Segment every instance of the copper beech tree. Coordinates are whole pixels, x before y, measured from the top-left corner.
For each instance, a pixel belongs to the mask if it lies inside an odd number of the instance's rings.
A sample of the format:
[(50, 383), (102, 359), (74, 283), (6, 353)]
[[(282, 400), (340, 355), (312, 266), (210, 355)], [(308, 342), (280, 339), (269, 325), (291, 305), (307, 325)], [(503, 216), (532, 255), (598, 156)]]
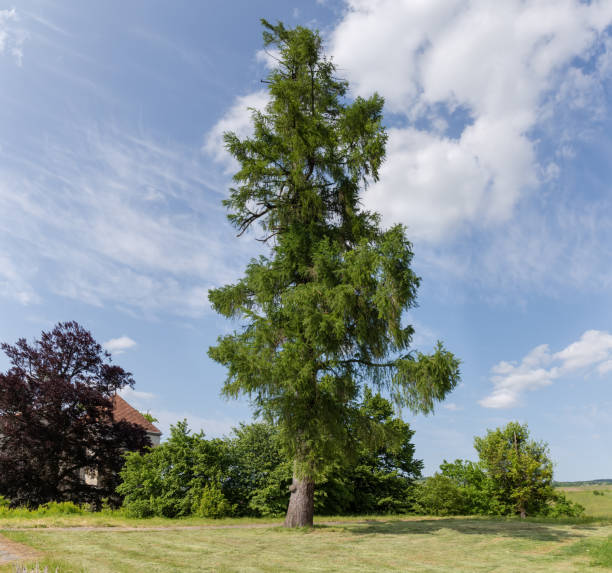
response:
[[(5, 373), (0, 373), (0, 494), (10, 500), (12, 505), (34, 507), (50, 501), (69, 501), (100, 506), (103, 498), (113, 499), (125, 450), (143, 450), (150, 442), (144, 429), (128, 422), (113, 420), (112, 399), (117, 390), (134, 384), (131, 374), (110, 361), (110, 357), (85, 329), (75, 322), (58, 323), (51, 332), (42, 332), (40, 339), (31, 344), (21, 338), (14, 346), (4, 343), (0, 346), (12, 365)], [(99, 485), (87, 484), (83, 478), (84, 472), (98, 475)]]
[(256, 227), (270, 254), (252, 261), (239, 282), (209, 291), (209, 298), (217, 313), (240, 321), (240, 329), (220, 338), (208, 355), (229, 369), (223, 392), (229, 397), (248, 395), (261, 415), (278, 426), (283, 446), (293, 460), (293, 479), (285, 526), (313, 526), (315, 482), (327, 466), (335, 461), (355, 455), (356, 433), (373, 442), (391, 444), (400, 438), (389, 428), (362, 414), (358, 404), (366, 386), (384, 390), (399, 407), (405, 406), (415, 412), (429, 412), (459, 381), (459, 361), (439, 343), (432, 355), (409, 351), (414, 329), (404, 321), (404, 312), (414, 305), (419, 279), (411, 269), (412, 249), (401, 225), (382, 230), (378, 215), (361, 208), (359, 197), (370, 181), (376, 181), (385, 155), (386, 134), (382, 124), (383, 99), (377, 95), (347, 103), (347, 83), (337, 78), (334, 63), (325, 57), (319, 33), (303, 27), (290, 29), (264, 21), (264, 43), (277, 63), (267, 78), (270, 100), (263, 112), (252, 110), (253, 136), (242, 139), (232, 133), (225, 133), (226, 147), (240, 165), (226, 204), (229, 219), (241, 235)]

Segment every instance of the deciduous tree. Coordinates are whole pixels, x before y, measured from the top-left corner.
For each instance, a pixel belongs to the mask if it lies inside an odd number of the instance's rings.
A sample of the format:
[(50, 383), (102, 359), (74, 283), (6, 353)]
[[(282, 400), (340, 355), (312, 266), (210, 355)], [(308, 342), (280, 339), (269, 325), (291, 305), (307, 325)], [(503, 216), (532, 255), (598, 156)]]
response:
[(394, 439), (393, 434), (359, 411), (358, 403), (365, 385), (384, 389), (398, 406), (406, 406), (414, 411), (429, 412), (459, 381), (458, 360), (439, 344), (431, 356), (409, 350), (414, 330), (405, 320), (404, 311), (415, 305), (419, 280), (411, 268), (412, 248), (401, 225), (382, 230), (377, 214), (361, 209), (359, 195), (371, 180), (376, 182), (385, 153), (386, 134), (382, 124), (383, 99), (378, 95), (347, 102), (347, 82), (337, 78), (334, 63), (324, 56), (320, 34), (304, 27), (289, 29), (263, 21), (265, 45), (278, 63), (266, 80), (271, 99), (264, 111), (252, 111), (253, 136), (242, 139), (231, 133), (225, 134), (226, 147), (240, 165), (226, 204), (232, 224), (243, 234), (258, 224), (262, 240), (270, 246), (270, 253), (250, 263), (243, 278), (235, 284), (211, 290), (208, 297), (217, 312), (240, 321), (242, 328), (219, 339), (208, 355), (229, 369), (223, 392), (230, 397), (249, 395), (260, 414), (279, 426), (281, 442), (295, 464), (285, 526), (311, 526), (313, 522), (315, 481), (332, 461), (355, 455), (354, 428), (380, 443)]
[(169, 439), (157, 447), (143, 453), (134, 452), (127, 454), (125, 466), (121, 472), (122, 482), (117, 489), (120, 494), (124, 496), (124, 504), (130, 514), (140, 517), (160, 516), (169, 517), (179, 517), (195, 514), (211, 517), (218, 517), (231, 514), (233, 509), (221, 490), (227, 474), (229, 459), (225, 442), (219, 439), (206, 440), (203, 432), (191, 433), (185, 421), (181, 421), (171, 427)]
[(492, 484), (492, 494), (499, 504), (505, 505), (523, 518), (528, 514), (541, 513), (548, 503), (556, 498), (555, 492), (552, 486), (553, 465), (550, 459), (547, 444), (530, 439), (528, 427), (517, 422), (510, 422), (505, 427), (487, 431), (487, 436), (475, 438), (474, 444), (480, 459), (480, 464), (486, 473)]
[(423, 484), (418, 495), (417, 509), (425, 513), (514, 515), (519, 514), (523, 518), (529, 515), (576, 516), (585, 511), (583, 507), (568, 500), (552, 487), (553, 465), (550, 459), (547, 444), (530, 439), (528, 427), (512, 421), (504, 427), (488, 431), (485, 437), (476, 437), (474, 443), (479, 455), (479, 463), (458, 459), (451, 463), (445, 461), (440, 467), (441, 473), (437, 473)]
[[(5, 343), (0, 346), (10, 360), (11, 366), (7, 372), (0, 374), (0, 494), (10, 499), (12, 504), (33, 507), (51, 501), (68, 501), (100, 505), (102, 498), (113, 497), (125, 449), (140, 450), (150, 443), (145, 431), (139, 426), (123, 421), (114, 420), (112, 414), (112, 399), (117, 390), (135, 384), (130, 373), (111, 363), (110, 356), (93, 338), (90, 333), (75, 322), (59, 323), (51, 332), (43, 332), (40, 339), (31, 344), (21, 338), (14, 346)], [(88, 485), (83, 479), (83, 471), (98, 474), (100, 486)]]

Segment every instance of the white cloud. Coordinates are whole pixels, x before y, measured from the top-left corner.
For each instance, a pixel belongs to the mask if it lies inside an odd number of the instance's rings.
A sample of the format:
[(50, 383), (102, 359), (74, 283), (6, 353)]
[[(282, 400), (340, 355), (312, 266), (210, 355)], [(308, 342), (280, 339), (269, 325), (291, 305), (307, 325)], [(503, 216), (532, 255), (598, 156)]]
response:
[(263, 64), (268, 69), (273, 69), (276, 65), (280, 57), (280, 53), (277, 49), (269, 48), (258, 50), (256, 53), (256, 61)]
[[(592, 2), (541, 0), (530, 2), (507, 0), (492, 3), (487, 0), (433, 0), (429, 2), (391, 0), (347, 0), (348, 10), (331, 36), (331, 49), (337, 64), (358, 95), (369, 95), (376, 90), (386, 98), (388, 110), (403, 118), (407, 126), (390, 129), (387, 161), (381, 170), (381, 179), (365, 197), (366, 206), (381, 211), (386, 222), (406, 222), (413, 237), (435, 242), (468, 224), (487, 227), (508, 219), (524, 194), (551, 174), (539, 164), (532, 132), (567, 107), (588, 106), (610, 70), (608, 50), (596, 50), (610, 43), (604, 32), (612, 21), (612, 3), (603, 1)], [(597, 59), (592, 72), (576, 67), (575, 58)], [(445, 125), (459, 124), (458, 133), (444, 132)], [(457, 117), (459, 111), (468, 119)]]
[(602, 375), (612, 371), (612, 360), (608, 360), (606, 361), (601, 363), (598, 367), (598, 372)]
[(17, 65), (21, 66), (23, 59), (23, 44), (27, 36), (24, 30), (17, 25), (19, 19), (16, 10), (14, 8), (8, 9), (0, 10), (0, 55), (7, 53), (14, 58)]
[(510, 408), (518, 405), (523, 394), (552, 384), (554, 380), (580, 369), (596, 368), (601, 375), (612, 369), (612, 334), (603, 331), (589, 330), (584, 333), (578, 341), (574, 342), (559, 352), (551, 354), (548, 345), (540, 345), (528, 353), (520, 363), (502, 361), (491, 369), (491, 380), (495, 389), (490, 395), (479, 401), (482, 406), (489, 408)]
[(120, 337), (108, 340), (101, 345), (108, 351), (115, 354), (121, 354), (137, 345), (135, 341), (129, 337), (124, 335)]
[(162, 143), (151, 137), (106, 128), (70, 131), (67, 142), (48, 140), (35, 156), (12, 155), (9, 149), (0, 149), (0, 241), (3, 259), (0, 263), (0, 293), (25, 302), (34, 301), (42, 286), (53, 293), (99, 306), (109, 305), (154, 315), (162, 311), (179, 315), (198, 316), (208, 309), (207, 288), (234, 280), (247, 256), (245, 244), (233, 240), (234, 234), (225, 221), (225, 213), (220, 203), (222, 188), (214, 171), (209, 170), (196, 149), (188, 149), (172, 142)]
[[(217, 162), (224, 165), (226, 174), (235, 172), (238, 168), (238, 162), (226, 151), (223, 137), (226, 132), (234, 132), (240, 139), (252, 135), (252, 110), (263, 110), (269, 101), (269, 95), (265, 89), (242, 96), (237, 97), (232, 105), (224, 115), (215, 124), (206, 135), (203, 150)], [(257, 55), (260, 60), (264, 57)]]
[(612, 358), (612, 334), (595, 330), (591, 330), (584, 333), (581, 339), (571, 344), (563, 350), (557, 353), (554, 357), (562, 361), (564, 369), (569, 370), (590, 366)]
[[(366, 96), (378, 90), (386, 99), (386, 112), (390, 122), (387, 158), (381, 169), (381, 181), (370, 186), (363, 198), (366, 207), (382, 213), (384, 224), (402, 222), (408, 225), (408, 235), (417, 244), (418, 263), (438, 289), (453, 281), (452, 296), (460, 296), (456, 281), (487, 290), (486, 298), (502, 302), (511, 291), (538, 290), (549, 293), (568, 286), (590, 291), (608, 289), (612, 281), (612, 251), (600, 246), (612, 242), (611, 205), (606, 198), (593, 205), (593, 199), (565, 187), (564, 170), (573, 160), (578, 142), (589, 138), (593, 124), (609, 115), (607, 95), (612, 74), (612, 39), (606, 26), (612, 22), (612, 4), (605, 2), (503, 0), (499, 2), (454, 0), (419, 2), (396, 0), (347, 0), (347, 10), (329, 37), (329, 48), (343, 78), (349, 79), (353, 94)], [(222, 133), (230, 129), (245, 137), (251, 130), (249, 106), (262, 108), (267, 100), (265, 90), (238, 99), (207, 135), (204, 149), (231, 174), (238, 166), (223, 148)], [(275, 61), (261, 50), (256, 59), (270, 67)]]
[[(410, 236), (431, 241), (438, 241), (464, 224), (480, 221), (499, 221), (505, 218), (516, 201), (520, 187), (536, 183), (531, 173), (532, 156), (529, 149), (523, 149), (517, 135), (494, 122), (481, 121), (465, 130), (461, 142), (413, 128), (389, 129), (388, 159), (381, 169), (379, 183), (374, 184), (364, 197), (365, 206), (382, 213), (388, 223), (401, 221), (408, 225)], [(503, 145), (491, 147), (490, 140), (497, 137), (503, 138)], [(498, 162), (505, 153), (508, 159)]]
[(154, 394), (149, 392), (137, 391), (130, 387), (126, 387), (119, 391), (119, 394), (127, 401), (133, 405), (137, 403), (141, 405), (149, 402), (156, 399), (158, 397)]

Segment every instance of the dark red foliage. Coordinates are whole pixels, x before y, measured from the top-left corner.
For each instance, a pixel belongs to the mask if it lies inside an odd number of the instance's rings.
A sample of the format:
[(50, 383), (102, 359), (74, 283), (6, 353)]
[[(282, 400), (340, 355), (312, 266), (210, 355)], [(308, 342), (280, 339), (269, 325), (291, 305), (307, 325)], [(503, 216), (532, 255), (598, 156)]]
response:
[[(51, 501), (71, 501), (99, 506), (104, 498), (115, 499), (114, 491), (118, 481), (118, 472), (123, 464), (122, 453), (126, 450), (141, 450), (151, 443), (142, 427), (122, 421), (118, 422), (112, 418), (112, 398), (116, 391), (135, 384), (131, 374), (111, 363), (110, 355), (95, 341), (90, 333), (74, 321), (57, 324), (51, 332), (43, 332), (40, 339), (30, 345), (22, 338), (14, 345), (4, 343), (0, 346), (13, 364), (6, 373), (0, 373), (0, 494), (8, 498), (13, 506), (22, 505), (33, 507)], [(81, 477), (84, 470), (99, 473), (101, 486), (87, 485)]]

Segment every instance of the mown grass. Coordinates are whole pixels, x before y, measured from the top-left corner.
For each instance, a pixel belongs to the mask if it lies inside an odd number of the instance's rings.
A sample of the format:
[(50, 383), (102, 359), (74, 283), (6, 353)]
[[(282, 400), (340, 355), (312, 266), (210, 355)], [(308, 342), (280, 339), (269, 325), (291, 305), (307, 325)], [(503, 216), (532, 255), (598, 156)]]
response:
[(565, 549), (565, 554), (573, 556), (581, 556), (588, 557), (591, 566), (597, 566), (612, 569), (612, 535), (606, 539), (589, 539), (581, 541), (571, 545)]
[[(379, 519), (366, 522), (319, 525), (313, 530), (288, 530), (278, 527), (219, 529), (212, 527), (188, 530), (140, 531), (115, 529), (99, 531), (37, 529), (2, 531), (11, 540), (23, 543), (41, 552), (47, 558), (39, 562), (63, 573), (80, 572), (120, 573), (137, 571), (166, 572), (217, 571), (221, 572), (336, 571), (417, 571), (421, 572), (448, 571), (528, 571), (533, 572), (566, 571), (596, 571), (602, 568), (612, 530), (612, 525), (596, 525), (580, 522), (569, 524), (514, 520), (416, 517), (409, 519)], [(602, 548), (604, 556), (593, 566), (592, 548)]]
[[(323, 571), (499, 571), (595, 571), (612, 569), (612, 486), (566, 488), (566, 497), (585, 506), (586, 516), (579, 518), (530, 518), (526, 519), (477, 517), (441, 518), (417, 516), (362, 516), (320, 517), (314, 530), (286, 530), (280, 527), (282, 519), (231, 518), (216, 520), (200, 518), (167, 519), (161, 518), (138, 519), (129, 517), (122, 511), (105, 511), (97, 513), (55, 505), (35, 511), (0, 509), (0, 534), (40, 552), (39, 566), (63, 573), (73, 572), (206, 571), (232, 572)], [(14, 565), (0, 566), (0, 572), (14, 572)], [(164, 528), (160, 532), (143, 529)], [(82, 528), (105, 528), (93, 531)]]

